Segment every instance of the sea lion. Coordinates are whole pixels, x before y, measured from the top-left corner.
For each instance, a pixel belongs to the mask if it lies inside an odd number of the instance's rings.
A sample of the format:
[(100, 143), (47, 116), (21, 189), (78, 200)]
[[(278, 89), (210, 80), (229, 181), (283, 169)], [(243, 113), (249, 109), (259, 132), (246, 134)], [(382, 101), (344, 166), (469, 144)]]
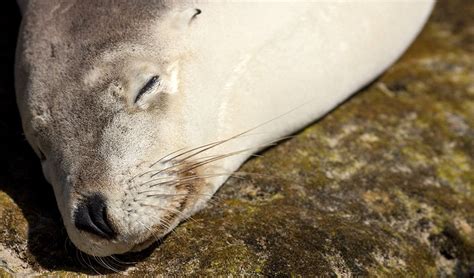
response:
[(141, 250), (168, 233), (184, 219), (201, 209), (212, 195), (252, 153), (318, 119), (382, 72), (400, 56), (422, 28), (433, 6), (432, 0), (287, 2), (275, 3), (266, 1), (242, 2), (217, 2), (196, 1), (183, 3), (173, 1), (21, 0), (20, 4), (23, 16), (17, 49), (16, 72), (17, 99), (26, 138), (40, 158), (45, 177), (53, 186), (58, 206), (70, 239), (83, 252), (96, 256), (103, 256)]

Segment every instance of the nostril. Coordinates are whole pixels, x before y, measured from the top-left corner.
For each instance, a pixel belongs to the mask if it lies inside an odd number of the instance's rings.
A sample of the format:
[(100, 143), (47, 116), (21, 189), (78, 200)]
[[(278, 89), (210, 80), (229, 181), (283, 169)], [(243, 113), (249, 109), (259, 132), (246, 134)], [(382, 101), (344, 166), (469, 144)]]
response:
[(74, 214), (74, 223), (76, 227), (80, 230), (86, 231), (99, 236), (107, 239), (111, 239), (116, 236), (116, 233), (111, 226), (107, 214), (107, 209), (104, 197), (100, 195), (96, 194), (88, 197), (79, 204)]

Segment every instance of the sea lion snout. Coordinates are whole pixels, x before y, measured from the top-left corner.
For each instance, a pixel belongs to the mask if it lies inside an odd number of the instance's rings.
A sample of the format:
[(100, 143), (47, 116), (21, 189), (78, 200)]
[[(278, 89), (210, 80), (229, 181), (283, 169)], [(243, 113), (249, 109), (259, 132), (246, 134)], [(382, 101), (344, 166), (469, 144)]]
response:
[(153, 160), (116, 172), (107, 167), (100, 170), (109, 174), (93, 181), (86, 177), (93, 176), (95, 172), (85, 163), (80, 166), (83, 170), (76, 173), (82, 177), (74, 177), (70, 179), (69, 201), (63, 206), (65, 218), (64, 219), (71, 240), (81, 251), (97, 256), (106, 256), (133, 251), (139, 251), (147, 247), (157, 238), (165, 235), (178, 224), (195, 202), (192, 198), (195, 197), (196, 177), (188, 175), (201, 175), (192, 171), (188, 171), (189, 166), (180, 165), (164, 160), (160, 162)]

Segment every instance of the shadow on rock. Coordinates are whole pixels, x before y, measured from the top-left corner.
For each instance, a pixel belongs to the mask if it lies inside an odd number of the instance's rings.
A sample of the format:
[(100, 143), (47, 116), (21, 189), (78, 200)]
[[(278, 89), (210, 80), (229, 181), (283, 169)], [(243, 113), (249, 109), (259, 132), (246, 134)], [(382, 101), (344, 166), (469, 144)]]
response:
[[(0, 204), (5, 210), (0, 223), (0, 244), (15, 252), (18, 257), (25, 261), (36, 271), (77, 271), (92, 274), (99, 272), (103, 274), (113, 272), (102, 267), (91, 258), (79, 252), (67, 238), (67, 234), (61, 220), (52, 188), (43, 177), (38, 159), (28, 144), (23, 134), (20, 118), (15, 99), (14, 86), (14, 62), (17, 34), (21, 19), (20, 13), (14, 1), (1, 1), (0, 6), (0, 26), (4, 27), (0, 41), (0, 192), (6, 193), (9, 198), (0, 199)], [(122, 270), (130, 265), (124, 261), (138, 261), (148, 256), (152, 250), (148, 250), (137, 255), (128, 255), (114, 261), (110, 258), (105, 261), (111, 267), (118, 270)], [(28, 231), (23, 235), (15, 231), (20, 226), (26, 226)]]

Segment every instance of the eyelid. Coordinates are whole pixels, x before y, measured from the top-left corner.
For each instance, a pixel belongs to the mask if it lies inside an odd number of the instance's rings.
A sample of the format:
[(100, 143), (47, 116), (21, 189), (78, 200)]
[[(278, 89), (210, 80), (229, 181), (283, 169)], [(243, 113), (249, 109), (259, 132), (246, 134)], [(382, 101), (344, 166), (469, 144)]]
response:
[(134, 103), (137, 103), (143, 95), (147, 93), (152, 89), (158, 84), (160, 80), (158, 75), (155, 75), (150, 78), (146, 84), (142, 87), (138, 93), (135, 98)]

